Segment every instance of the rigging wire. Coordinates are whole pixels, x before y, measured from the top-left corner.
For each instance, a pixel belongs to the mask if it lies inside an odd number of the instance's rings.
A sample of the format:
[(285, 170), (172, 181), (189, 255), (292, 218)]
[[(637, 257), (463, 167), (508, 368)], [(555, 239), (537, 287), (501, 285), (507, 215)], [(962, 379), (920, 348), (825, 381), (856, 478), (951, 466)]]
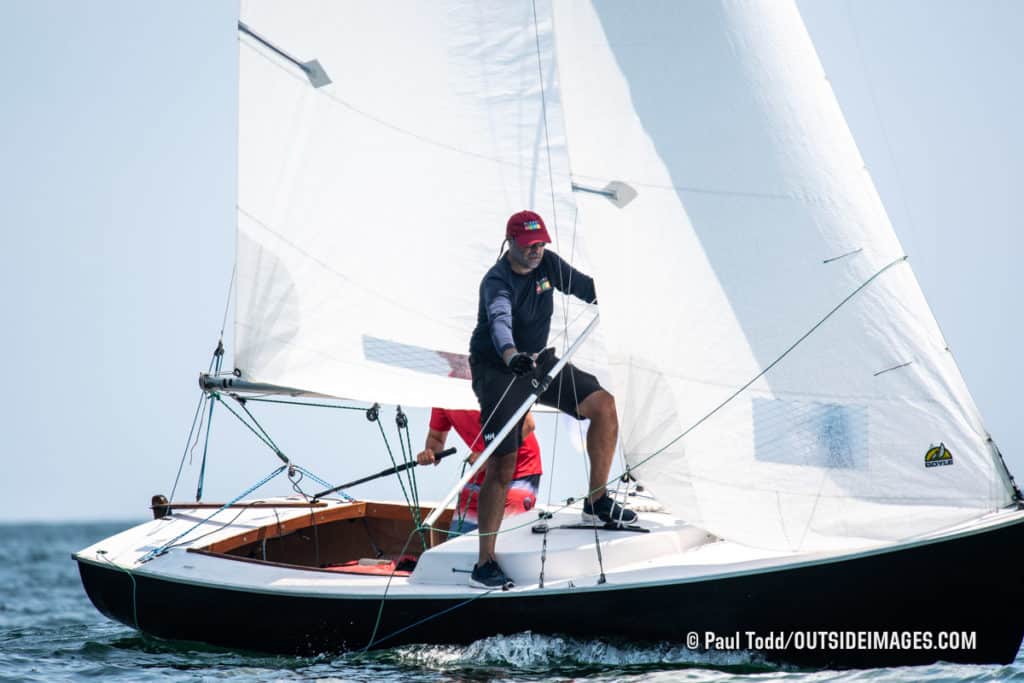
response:
[(734, 392), (688, 428), (648, 456), (636, 463), (632, 469), (636, 469), (667, 449), (706, 421), (766, 374), (779, 363), (837, 312), (842, 307), (862, 290), (891, 268), (907, 261), (907, 256), (904, 255), (884, 266), (849, 294), (767, 366)]
[(546, 102), (546, 93), (539, 33), (536, 5), (536, 1), (532, 1), (532, 9), (540, 92), (541, 98), (541, 108), (548, 172), (549, 190), (552, 207), (552, 219), (555, 229), (556, 248), (560, 250), (557, 211), (557, 207), (553, 177), (553, 171)]
[(220, 333), (220, 340), (223, 340), (232, 294), (237, 272), (237, 251), (229, 284), (229, 286)]
[[(207, 419), (206, 432), (203, 455), (197, 484), (196, 501), (201, 501), (205, 477), (205, 472), (208, 452), (209, 440), (212, 428), (212, 418), (214, 406), (214, 402), (210, 401)], [(220, 338), (211, 360), (210, 371), (219, 372), (222, 365), (224, 353), (223, 339)]]
[(212, 418), (215, 402), (210, 399), (207, 418), (206, 433), (204, 444), (204, 448), (197, 485), (196, 498), (196, 502), (201, 501), (204, 484), (209, 442), (212, 425)]
[[(205, 401), (209, 397), (204, 393), (202, 393), (197, 403), (192, 423), (179, 466), (171, 491), (169, 501), (174, 501), (174, 495), (180, 479), (185, 461), (190, 452), (189, 445), (192, 441), (192, 438), (197, 426), (197, 420), (200, 420), (199, 428), (200, 432), (202, 428), (201, 418), (202, 408)], [(198, 437), (195, 443), (198, 444)]]
[[(419, 625), (467, 605), (499, 589), (495, 588), (484, 590), (470, 598), (451, 606), (433, 613), (417, 621), (407, 625), (379, 639), (376, 638), (382, 620), (384, 608), (393, 579), (397, 571), (397, 562), (393, 567), (386, 584), (384, 592), (379, 602), (378, 611), (370, 637), (362, 652), (367, 652), (370, 648)], [(405, 555), (409, 545), (418, 529), (412, 529), (398, 557)]]

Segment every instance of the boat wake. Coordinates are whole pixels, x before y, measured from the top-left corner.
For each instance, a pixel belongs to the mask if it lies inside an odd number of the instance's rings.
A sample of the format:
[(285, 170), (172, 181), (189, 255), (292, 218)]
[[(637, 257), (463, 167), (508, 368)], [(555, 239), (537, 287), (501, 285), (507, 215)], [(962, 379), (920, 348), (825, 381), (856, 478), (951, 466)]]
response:
[(488, 637), (464, 646), (450, 645), (414, 645), (395, 648), (379, 655), (400, 664), (447, 671), (496, 667), (549, 672), (553, 671), (581, 673), (587, 670), (614, 668), (622, 669), (679, 668), (697, 667), (728, 670), (734, 672), (777, 671), (778, 667), (766, 662), (760, 654), (752, 652), (700, 652), (670, 643), (634, 644), (600, 640), (587, 640), (523, 632), (517, 634)]

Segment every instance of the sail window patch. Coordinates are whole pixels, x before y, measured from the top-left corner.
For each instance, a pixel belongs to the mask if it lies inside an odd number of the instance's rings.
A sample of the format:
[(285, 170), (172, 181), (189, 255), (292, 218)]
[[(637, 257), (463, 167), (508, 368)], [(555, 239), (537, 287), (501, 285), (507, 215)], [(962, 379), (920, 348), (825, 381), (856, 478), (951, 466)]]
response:
[(758, 461), (834, 469), (867, 469), (868, 416), (866, 406), (830, 403), (804, 402), (776, 399), (753, 399), (753, 412), (755, 456)]
[(471, 379), (467, 355), (425, 348), (363, 334), (363, 353), (366, 360), (427, 374), (464, 379)]

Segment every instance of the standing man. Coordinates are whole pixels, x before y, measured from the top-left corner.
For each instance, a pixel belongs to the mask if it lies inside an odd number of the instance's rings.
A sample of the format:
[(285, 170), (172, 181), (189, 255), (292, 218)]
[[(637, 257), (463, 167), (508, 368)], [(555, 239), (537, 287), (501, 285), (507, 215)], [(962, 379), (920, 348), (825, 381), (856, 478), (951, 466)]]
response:
[[(544, 246), (551, 241), (542, 218), (532, 211), (522, 211), (509, 217), (506, 228), (507, 251), (486, 273), (480, 285), (478, 320), (470, 342), (470, 361), (473, 389), (480, 403), (484, 443), (488, 445), (532, 391), (537, 357), (547, 343), (553, 311), (553, 288), (590, 303), (597, 301), (593, 279), (574, 269)], [(625, 525), (635, 522), (638, 515), (614, 502), (605, 491), (617, 438), (618, 424), (614, 397), (601, 387), (594, 376), (567, 364), (537, 400), (542, 404), (554, 407), (580, 420), (591, 419), (586, 443), (590, 462), (590, 494), (584, 502), (583, 521)], [(498, 588), (512, 584), (495, 559), (496, 532), (501, 524), (504, 495), (513, 476), (521, 429), (513, 429), (493, 452), (480, 493), (479, 508), (480, 552), (469, 583), (481, 588)], [(542, 371), (549, 369), (556, 360), (548, 353)]]
[[(532, 415), (528, 413), (523, 423), (521, 444), (516, 454), (513, 478), (505, 496), (504, 514), (509, 515), (521, 514), (530, 510), (537, 504), (542, 465), (539, 445), (534, 434), (535, 424)], [(418, 465), (438, 464), (434, 455), (444, 449), (448, 433), (453, 427), (470, 450), (469, 463), (473, 464), (484, 448), (481, 436), (481, 423), (479, 410), (451, 410), (434, 407), (431, 412), (429, 427), (424, 450), (417, 455)], [(478, 527), (478, 505), (480, 488), (486, 473), (486, 466), (469, 481), (460, 493), (456, 511), (449, 528), (452, 536), (468, 533)]]

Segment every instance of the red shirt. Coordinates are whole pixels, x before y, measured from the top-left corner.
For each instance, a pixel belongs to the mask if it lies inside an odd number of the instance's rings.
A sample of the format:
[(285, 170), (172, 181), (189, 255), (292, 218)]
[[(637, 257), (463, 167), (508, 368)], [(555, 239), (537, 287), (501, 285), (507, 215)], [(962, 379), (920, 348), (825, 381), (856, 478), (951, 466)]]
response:
[[(484, 450), (481, 432), (480, 412), (476, 410), (448, 410), (434, 407), (431, 412), (429, 428), (439, 432), (449, 432), (453, 427), (472, 452), (479, 452)], [(523, 441), (517, 453), (517, 460), (513, 478), (517, 479), (523, 477), (542, 474), (542, 462), (538, 443), (532, 431)], [(486, 466), (477, 473), (472, 482), (482, 483)]]

